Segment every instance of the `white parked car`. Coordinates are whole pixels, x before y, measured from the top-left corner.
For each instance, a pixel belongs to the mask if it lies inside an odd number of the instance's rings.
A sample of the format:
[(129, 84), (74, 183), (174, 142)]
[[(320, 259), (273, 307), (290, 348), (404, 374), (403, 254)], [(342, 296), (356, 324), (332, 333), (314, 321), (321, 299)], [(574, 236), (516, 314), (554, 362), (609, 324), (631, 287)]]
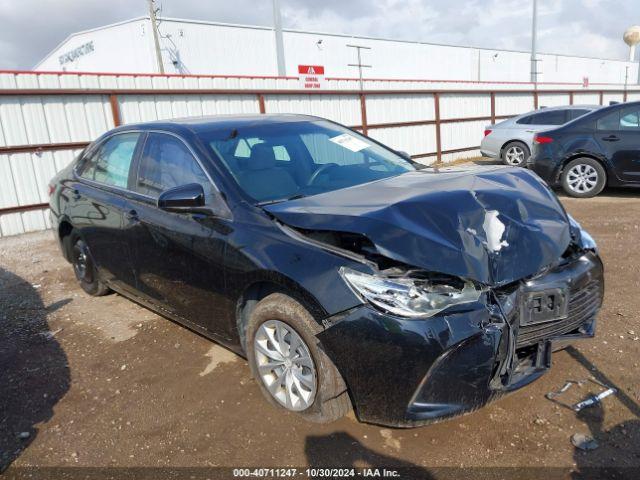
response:
[(531, 153), (533, 138), (535, 133), (562, 125), (594, 110), (601, 107), (598, 105), (574, 105), (570, 106), (550, 107), (526, 113), (486, 127), (480, 149), (483, 155), (492, 158), (500, 158), (505, 164), (513, 166), (524, 166)]

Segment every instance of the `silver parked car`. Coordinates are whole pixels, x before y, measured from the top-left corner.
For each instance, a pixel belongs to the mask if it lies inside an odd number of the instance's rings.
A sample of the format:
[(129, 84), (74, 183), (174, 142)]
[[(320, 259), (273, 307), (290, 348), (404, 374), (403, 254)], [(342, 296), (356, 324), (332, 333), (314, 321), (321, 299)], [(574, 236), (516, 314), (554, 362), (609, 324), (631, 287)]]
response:
[(533, 138), (535, 133), (561, 125), (601, 107), (597, 105), (573, 105), (571, 106), (549, 107), (526, 113), (486, 127), (480, 149), (483, 155), (492, 158), (500, 158), (505, 164), (513, 166), (524, 166), (531, 153)]

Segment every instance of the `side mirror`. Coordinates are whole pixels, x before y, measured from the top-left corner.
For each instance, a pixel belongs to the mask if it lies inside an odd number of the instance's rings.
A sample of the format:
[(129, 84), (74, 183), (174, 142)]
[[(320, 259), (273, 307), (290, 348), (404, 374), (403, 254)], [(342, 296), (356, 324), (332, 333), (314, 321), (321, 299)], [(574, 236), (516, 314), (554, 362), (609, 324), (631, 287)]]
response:
[(412, 161), (413, 161), (410, 154), (404, 151), (396, 151), (397, 154), (407, 160)]
[(204, 207), (205, 201), (204, 188), (199, 184), (194, 183), (176, 187), (163, 191), (160, 195), (157, 201), (157, 205), (160, 209), (172, 212), (183, 212), (196, 211)]

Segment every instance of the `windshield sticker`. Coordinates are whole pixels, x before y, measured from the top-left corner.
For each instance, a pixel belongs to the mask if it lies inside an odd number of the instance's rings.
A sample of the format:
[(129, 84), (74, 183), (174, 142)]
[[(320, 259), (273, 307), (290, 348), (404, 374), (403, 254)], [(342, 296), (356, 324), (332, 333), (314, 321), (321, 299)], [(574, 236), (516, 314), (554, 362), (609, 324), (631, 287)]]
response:
[(357, 152), (364, 149), (369, 147), (370, 145), (364, 141), (347, 133), (334, 137), (329, 140), (337, 144), (354, 152)]

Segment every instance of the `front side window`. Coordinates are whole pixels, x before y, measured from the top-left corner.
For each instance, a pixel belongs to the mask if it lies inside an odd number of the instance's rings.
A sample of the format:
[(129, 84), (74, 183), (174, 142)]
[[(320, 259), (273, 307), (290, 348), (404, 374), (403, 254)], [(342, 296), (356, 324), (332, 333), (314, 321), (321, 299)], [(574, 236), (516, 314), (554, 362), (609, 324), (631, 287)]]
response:
[(258, 203), (283, 200), (295, 196), (309, 196), (402, 174), (417, 169), (417, 165), (355, 132), (327, 121), (320, 120), (241, 125), (228, 131), (220, 129), (199, 133), (201, 140), (213, 150), (244, 192)]
[(640, 123), (639, 112), (635, 110), (626, 110), (621, 111), (620, 126), (622, 130), (638, 130), (640, 127)]
[(82, 167), (80, 174), (81, 177), (107, 185), (122, 188), (127, 188), (130, 168), (137, 144), (141, 134), (132, 132), (114, 135), (97, 148), (93, 154), (87, 159)]
[(171, 135), (159, 133), (150, 133), (147, 138), (142, 155), (135, 184), (135, 190), (142, 194), (156, 198), (164, 191), (168, 189), (193, 183), (197, 183), (203, 186), (205, 193), (210, 193), (214, 187), (190, 151), (181, 140)]
[(635, 131), (640, 131), (640, 110), (636, 107), (630, 107), (622, 109), (618, 109), (605, 115), (597, 120), (597, 130), (607, 130), (622, 131), (626, 130)]

